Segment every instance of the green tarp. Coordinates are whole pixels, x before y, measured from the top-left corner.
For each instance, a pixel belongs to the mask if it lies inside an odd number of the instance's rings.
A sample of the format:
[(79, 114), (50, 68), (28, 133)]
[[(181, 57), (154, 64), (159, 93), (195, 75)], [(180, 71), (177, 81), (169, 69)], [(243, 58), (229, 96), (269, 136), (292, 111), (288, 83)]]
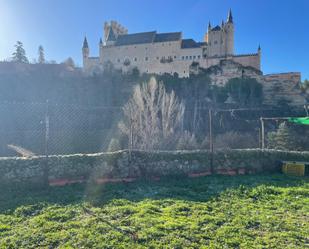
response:
[(299, 124), (308, 125), (309, 125), (309, 117), (301, 117), (297, 118), (289, 118), (288, 121), (291, 122)]

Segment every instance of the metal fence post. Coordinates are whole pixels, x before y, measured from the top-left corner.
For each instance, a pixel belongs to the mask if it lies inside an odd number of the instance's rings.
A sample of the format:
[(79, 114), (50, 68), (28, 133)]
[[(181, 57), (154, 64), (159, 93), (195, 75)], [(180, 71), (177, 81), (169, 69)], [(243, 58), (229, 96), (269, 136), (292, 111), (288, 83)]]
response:
[(211, 171), (212, 175), (214, 173), (213, 164), (213, 156), (214, 152), (213, 139), (213, 135), (212, 118), (212, 109), (209, 109), (209, 144), (210, 154), (211, 152), (210, 157), (210, 163)]
[(48, 186), (49, 176), (49, 167), (48, 163), (49, 159), (49, 137), (50, 125), (49, 108), (49, 102), (50, 101), (46, 100), (45, 113), (45, 157), (44, 174), (44, 181), (47, 186)]
[(261, 147), (263, 151), (265, 148), (265, 129), (264, 124), (264, 120), (261, 116), (260, 120), (261, 122)]

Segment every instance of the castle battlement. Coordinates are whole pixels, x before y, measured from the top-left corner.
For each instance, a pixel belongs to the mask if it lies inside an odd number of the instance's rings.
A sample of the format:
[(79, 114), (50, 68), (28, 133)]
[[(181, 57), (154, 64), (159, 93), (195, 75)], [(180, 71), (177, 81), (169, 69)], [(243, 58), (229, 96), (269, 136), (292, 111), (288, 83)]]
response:
[(113, 65), (114, 68), (127, 72), (136, 67), (141, 73), (162, 74), (167, 73), (172, 74), (176, 73), (181, 77), (189, 77), (191, 64), (196, 64), (203, 68), (208, 68), (211, 66), (219, 64), (221, 60), (232, 60), (245, 66), (250, 66), (260, 71), (260, 64), (261, 50), (259, 48), (257, 53), (242, 55), (234, 55), (234, 23), (231, 10), (230, 10), (226, 21), (214, 27), (209, 23), (208, 28), (204, 36), (204, 41), (198, 42), (193, 39), (184, 39), (182, 32), (160, 33), (153, 31), (129, 34), (127, 29), (115, 21), (107, 22), (104, 25), (104, 40), (100, 39), (99, 46), (99, 57), (89, 57), (90, 51), (87, 40), (85, 37), (83, 48), (83, 67), (85, 72), (90, 73), (104, 70), (105, 65)]

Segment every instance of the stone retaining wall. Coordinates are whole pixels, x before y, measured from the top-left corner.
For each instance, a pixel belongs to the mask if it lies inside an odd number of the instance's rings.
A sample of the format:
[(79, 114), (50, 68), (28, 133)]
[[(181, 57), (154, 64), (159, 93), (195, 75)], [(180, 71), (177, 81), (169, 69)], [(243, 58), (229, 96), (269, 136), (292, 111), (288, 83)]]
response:
[[(20, 158), (14, 157), (4, 158), (0, 158), (0, 185), (36, 184), (41, 185), (58, 182), (67, 183), (87, 181), (104, 182), (112, 181), (116, 182), (120, 179), (127, 181), (131, 181), (138, 178), (152, 178), (157, 179), (163, 176), (170, 176), (185, 175), (193, 177), (211, 174), (211, 155), (209, 151), (186, 151), (164, 152), (151, 152), (133, 151), (130, 156), (129, 151), (120, 151), (111, 153), (103, 153), (83, 155), (82, 154), (59, 156), (50, 156), (47, 162), (45, 157)], [(309, 152), (290, 152), (271, 150), (264, 150), (255, 149), (251, 150), (240, 150), (218, 151), (214, 152), (213, 159), (213, 174), (227, 174), (231, 175), (238, 174), (269, 172), (275, 172), (280, 170), (280, 160), (309, 161)]]

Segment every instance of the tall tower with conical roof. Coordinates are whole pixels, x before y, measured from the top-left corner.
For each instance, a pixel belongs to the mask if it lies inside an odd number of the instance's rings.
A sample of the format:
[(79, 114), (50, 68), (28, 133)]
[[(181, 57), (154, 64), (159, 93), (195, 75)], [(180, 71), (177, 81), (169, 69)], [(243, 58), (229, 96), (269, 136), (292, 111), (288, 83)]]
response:
[(224, 26), (225, 31), (226, 35), (226, 42), (225, 40), (226, 48), (226, 55), (233, 55), (234, 53), (234, 25), (232, 13), (231, 9), (230, 9), (228, 14), (227, 21)]
[(86, 68), (88, 59), (89, 57), (89, 51), (90, 53), (87, 39), (85, 36), (82, 49), (83, 59), (83, 67)]

